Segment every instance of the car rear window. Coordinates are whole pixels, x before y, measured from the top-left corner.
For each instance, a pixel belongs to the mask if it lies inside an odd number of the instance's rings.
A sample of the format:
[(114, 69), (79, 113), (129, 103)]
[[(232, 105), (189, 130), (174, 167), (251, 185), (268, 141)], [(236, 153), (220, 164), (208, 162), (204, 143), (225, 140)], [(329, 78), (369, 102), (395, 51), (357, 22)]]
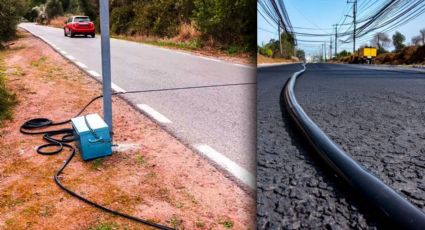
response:
[(74, 22), (90, 22), (90, 18), (88, 17), (75, 17)]

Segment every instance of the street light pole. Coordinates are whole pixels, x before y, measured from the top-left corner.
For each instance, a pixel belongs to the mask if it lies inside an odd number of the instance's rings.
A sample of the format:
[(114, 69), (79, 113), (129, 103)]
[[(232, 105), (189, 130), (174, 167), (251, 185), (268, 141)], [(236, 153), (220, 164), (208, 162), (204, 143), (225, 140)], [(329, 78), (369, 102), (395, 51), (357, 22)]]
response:
[(100, 10), (100, 20), (101, 34), (101, 38), (102, 74), (103, 105), (104, 119), (109, 128), (111, 133), (113, 129), (112, 122), (112, 108), (111, 74), (110, 48), (109, 25), (109, 0), (99, 0)]

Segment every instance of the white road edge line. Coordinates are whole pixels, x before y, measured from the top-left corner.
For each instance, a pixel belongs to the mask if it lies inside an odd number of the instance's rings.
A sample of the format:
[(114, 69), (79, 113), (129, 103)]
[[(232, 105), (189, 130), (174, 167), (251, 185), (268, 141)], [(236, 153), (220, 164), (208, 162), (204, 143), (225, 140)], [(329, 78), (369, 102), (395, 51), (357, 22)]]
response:
[(95, 71), (93, 70), (89, 70), (88, 73), (90, 73), (92, 76), (97, 77), (101, 77), (101, 75)]
[(70, 55), (66, 55), (67, 58), (71, 60), (75, 60), (75, 58), (74, 57)]
[(194, 147), (203, 154), (217, 164), (225, 169), (238, 179), (253, 189), (257, 188), (256, 187), (255, 177), (253, 175), (243, 168), (236, 163), (217, 151), (208, 145), (202, 144), (195, 144)]
[(146, 104), (137, 104), (137, 107), (148, 114), (153, 118), (159, 122), (162, 123), (172, 123), (169, 119), (157, 111), (153, 109), (153, 108)]
[[(121, 92), (125, 93), (127, 91), (117, 85), (115, 83), (111, 82), (111, 88), (117, 92)], [(101, 75), (95, 71), (93, 70), (88, 70), (87, 72), (94, 77), (101, 77)]]
[(253, 66), (241, 64), (237, 64), (229, 62), (216, 58), (211, 58), (199, 55), (194, 54), (189, 52), (179, 51), (179, 50), (163, 48), (158, 46), (148, 44), (144, 43), (135, 42), (122, 40), (123, 39), (111, 38), (111, 40), (114, 40), (120, 42), (130, 42), (135, 43), (139, 45), (146, 46), (162, 50), (169, 52), (178, 53), (184, 55), (186, 55), (211, 61), (218, 62), (235, 66), (251, 69), (255, 69), (256, 67), (257, 66)]
[(115, 91), (117, 92), (121, 92), (125, 93), (126, 91), (122, 88), (115, 84), (116, 83), (111, 82), (111, 88)]
[(66, 55), (68, 53), (66, 51), (60, 50), (59, 49), (60, 53), (63, 53), (61, 54)]
[(77, 61), (76, 60), (75, 64), (82, 68), (86, 69), (87, 67), (84, 63)]

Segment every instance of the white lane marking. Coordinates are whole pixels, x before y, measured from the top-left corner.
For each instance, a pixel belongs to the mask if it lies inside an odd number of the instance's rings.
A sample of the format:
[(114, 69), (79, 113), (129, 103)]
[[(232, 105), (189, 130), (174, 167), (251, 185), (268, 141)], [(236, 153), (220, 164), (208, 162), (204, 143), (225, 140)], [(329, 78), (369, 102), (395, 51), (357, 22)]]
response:
[(70, 55), (66, 55), (67, 58), (71, 60), (75, 60), (75, 58), (74, 57)]
[(111, 88), (117, 92), (121, 92), (125, 93), (126, 91), (122, 88), (112, 82), (111, 83)]
[[(117, 85), (115, 83), (111, 82), (111, 88), (117, 92), (124, 92), (124, 93), (127, 91)], [(95, 71), (93, 70), (88, 70), (87, 72), (91, 75), (95, 77), (101, 77), (101, 75)]]
[(255, 177), (250, 173), (239, 165), (228, 158), (211, 147), (207, 145), (203, 144), (195, 144), (194, 147), (210, 159), (214, 161), (217, 164), (225, 169), (242, 182), (255, 190), (256, 186)]
[(90, 70), (88, 71), (92, 76), (97, 77), (101, 77), (101, 75), (95, 71), (94, 70)]
[(84, 63), (76, 61), (75, 64), (76, 64), (80, 67), (86, 69), (87, 67)]
[(207, 60), (217, 62), (223, 62), (221, 60), (207, 57), (201, 56), (198, 57), (205, 60)]
[(148, 114), (153, 118), (159, 122), (162, 123), (171, 123), (171, 121), (166, 117), (148, 105), (144, 104), (137, 104), (138, 107), (142, 110)]
[(61, 54), (66, 55), (68, 53), (66, 51), (60, 50), (59, 49), (60, 53), (63, 53)]
[(253, 65), (251, 66), (243, 64), (232, 64), (235, 66), (246, 68), (254, 70), (257, 68)]

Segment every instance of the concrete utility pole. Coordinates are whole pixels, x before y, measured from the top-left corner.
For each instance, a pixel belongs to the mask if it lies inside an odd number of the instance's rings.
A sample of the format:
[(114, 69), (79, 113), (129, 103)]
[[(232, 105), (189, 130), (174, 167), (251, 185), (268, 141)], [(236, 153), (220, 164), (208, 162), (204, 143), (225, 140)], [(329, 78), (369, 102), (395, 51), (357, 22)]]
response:
[(105, 0), (99, 0), (100, 12), (101, 41), (102, 70), (102, 81), (103, 97), (103, 101), (104, 119), (106, 123), (109, 126), (111, 134), (113, 129), (112, 122), (112, 108), (111, 74), (110, 46), (109, 27), (109, 1)]
[(327, 50), (326, 52), (327, 48), (327, 43), (325, 42), (323, 49), (324, 47), (324, 61), (327, 62)]
[(280, 24), (280, 20), (278, 23), (278, 35), (279, 39), (280, 51), (280, 55), (282, 58), (283, 53), (282, 52), (282, 48), (281, 37)]
[(357, 21), (356, 23), (357, 6), (357, 0), (352, 0), (354, 1), (347, 1), (347, 3), (353, 3), (353, 29), (354, 27), (353, 32), (353, 54), (355, 53), (356, 47), (356, 27)]
[(335, 56), (336, 58), (338, 53), (337, 52), (337, 43), (338, 35), (337, 30), (338, 24), (334, 24), (333, 26), (335, 27)]

